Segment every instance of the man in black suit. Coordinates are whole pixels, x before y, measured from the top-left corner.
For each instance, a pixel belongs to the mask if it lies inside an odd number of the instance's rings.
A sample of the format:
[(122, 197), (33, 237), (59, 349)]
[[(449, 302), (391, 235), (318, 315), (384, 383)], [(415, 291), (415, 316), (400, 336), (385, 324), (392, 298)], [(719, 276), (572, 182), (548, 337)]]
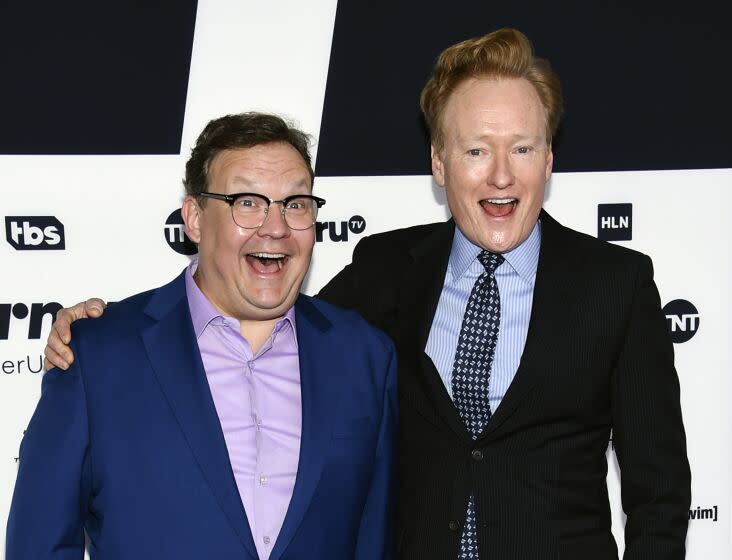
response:
[[(536, 58), (527, 38), (515, 30), (505, 29), (449, 47), (441, 54), (420, 101), (432, 138), (432, 168), (435, 181), (445, 188), (453, 220), (369, 236), (356, 246), (352, 262), (319, 293), (323, 299), (355, 309), (394, 338), (399, 353), (400, 443), (398, 557), (405, 559), (617, 559), (617, 547), (612, 535), (606, 481), (606, 447), (611, 434), (620, 468), (625, 525), (625, 560), (683, 559), (690, 497), (690, 475), (672, 350), (648, 256), (566, 229), (540, 208), (553, 163), (551, 144), (562, 110), (560, 83), (545, 60)], [(62, 344), (69, 318), (86, 312), (77, 305), (50, 336), (48, 355), (59, 363), (70, 358)]]

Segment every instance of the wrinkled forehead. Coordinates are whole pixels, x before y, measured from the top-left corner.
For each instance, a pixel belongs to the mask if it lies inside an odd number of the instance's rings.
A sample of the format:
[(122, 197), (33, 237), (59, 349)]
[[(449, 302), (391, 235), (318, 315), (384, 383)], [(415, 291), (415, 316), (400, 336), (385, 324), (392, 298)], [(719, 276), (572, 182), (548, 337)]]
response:
[(469, 134), (483, 130), (500, 130), (507, 134), (526, 136), (539, 136), (542, 140), (546, 139), (547, 113), (535, 88), (528, 80), (521, 78), (472, 77), (462, 81), (451, 93), (442, 112), (440, 123), (442, 134), (446, 137), (457, 134)]
[(309, 192), (312, 188), (312, 181), (309, 167), (299, 152), (288, 143), (271, 143), (252, 146), (222, 150), (213, 157), (208, 169), (208, 180), (210, 185), (215, 183), (250, 188), (270, 186), (285, 186), (300, 191), (304, 190)]

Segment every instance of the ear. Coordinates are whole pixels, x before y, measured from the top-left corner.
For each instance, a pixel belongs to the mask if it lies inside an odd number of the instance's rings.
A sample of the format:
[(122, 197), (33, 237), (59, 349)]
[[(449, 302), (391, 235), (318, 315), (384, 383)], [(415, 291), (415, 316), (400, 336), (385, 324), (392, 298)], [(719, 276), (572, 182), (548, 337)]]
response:
[(434, 144), (431, 144), (431, 163), (432, 173), (435, 181), (438, 186), (445, 187), (444, 167), (444, 163), (442, 159), (442, 156), (439, 151)]
[(552, 146), (553, 145), (549, 144), (546, 158), (545, 173), (545, 181), (549, 181), (552, 173), (553, 163), (553, 155)]
[(201, 237), (201, 225), (200, 223), (202, 210), (194, 196), (187, 195), (184, 200), (181, 209), (181, 213), (185, 226), (185, 231), (188, 236), (194, 243), (199, 244)]

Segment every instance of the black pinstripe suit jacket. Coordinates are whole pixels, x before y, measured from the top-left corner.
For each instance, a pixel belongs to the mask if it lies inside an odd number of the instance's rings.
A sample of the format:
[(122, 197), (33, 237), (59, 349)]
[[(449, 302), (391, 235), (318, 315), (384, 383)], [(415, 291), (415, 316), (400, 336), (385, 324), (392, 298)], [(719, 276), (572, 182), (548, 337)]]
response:
[(542, 240), (527, 341), (517, 373), (503, 400), (478, 440), (473, 442), (424, 349), (444, 279), (454, 230), (453, 222), (419, 226), (366, 237), (356, 247), (352, 262), (319, 293), (324, 299), (356, 310), (395, 339), (399, 356), (400, 431), (400, 474), (397, 558), (455, 560), (469, 493), (475, 494), (481, 559), (560, 559), (595, 560), (616, 559), (618, 554), (612, 534), (606, 480), (606, 451), (611, 431), (621, 474), (627, 560), (683, 559), (690, 498), (690, 475), (679, 400), (679, 385), (673, 362), (673, 352), (648, 256), (569, 230), (542, 211)]

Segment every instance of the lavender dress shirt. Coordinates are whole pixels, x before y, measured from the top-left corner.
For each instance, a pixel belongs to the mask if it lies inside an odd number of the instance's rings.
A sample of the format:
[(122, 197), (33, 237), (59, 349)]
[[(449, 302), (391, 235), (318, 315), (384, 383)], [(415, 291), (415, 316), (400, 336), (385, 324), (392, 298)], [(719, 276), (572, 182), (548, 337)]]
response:
[(200, 290), (192, 277), (198, 263), (194, 261), (188, 269), (185, 278), (188, 303), (204, 367), (225, 440), (231, 465), (260, 560), (268, 560), (281, 528), (292, 495), (298, 466), (301, 432), (301, 389), (294, 307), (276, 325), (270, 337), (255, 356), (247, 341), (241, 336), (238, 319), (222, 316)]

